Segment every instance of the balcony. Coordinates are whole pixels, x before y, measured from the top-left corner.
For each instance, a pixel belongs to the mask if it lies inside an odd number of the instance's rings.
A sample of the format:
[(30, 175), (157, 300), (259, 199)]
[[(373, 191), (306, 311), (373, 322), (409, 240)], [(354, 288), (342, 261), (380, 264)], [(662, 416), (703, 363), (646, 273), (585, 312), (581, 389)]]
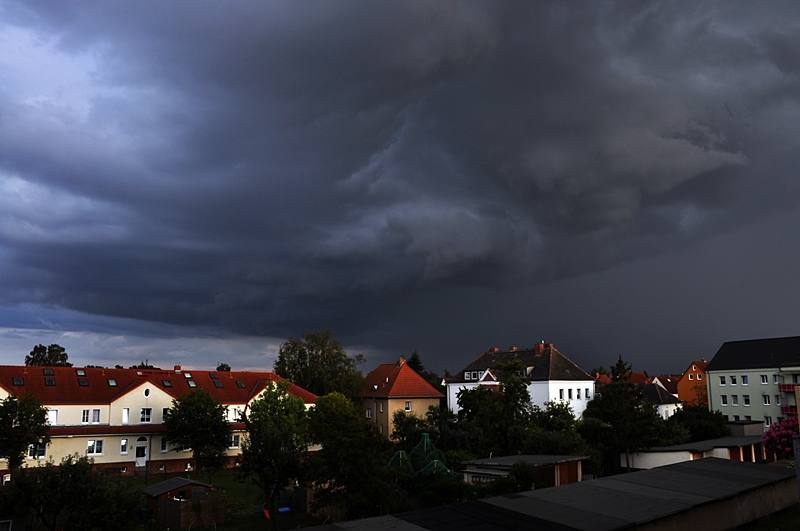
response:
[(780, 410), (783, 415), (790, 416), (797, 416), (798, 412), (798, 410), (796, 406), (781, 406)]
[(800, 384), (794, 383), (790, 383), (786, 384), (779, 384), (779, 391), (782, 393), (794, 393), (795, 386), (796, 387), (800, 385)]

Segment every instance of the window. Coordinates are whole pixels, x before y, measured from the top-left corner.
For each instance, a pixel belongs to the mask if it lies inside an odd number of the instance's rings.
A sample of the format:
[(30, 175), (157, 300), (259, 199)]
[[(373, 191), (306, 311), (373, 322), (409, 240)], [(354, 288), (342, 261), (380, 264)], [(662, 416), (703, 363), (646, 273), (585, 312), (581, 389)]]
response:
[(412, 411), (412, 402), (410, 401), (406, 401), (405, 404), (405, 411), (409, 412)]
[(688, 377), (688, 378), (691, 382), (693, 379), (693, 374), (689, 374)]
[(379, 404), (379, 410), (382, 414), (383, 410), (383, 404), (381, 401)]
[(192, 376), (190, 372), (186, 371), (183, 373), (185, 378), (188, 380), (192, 378)]
[(151, 422), (151, 418), (152, 408), (141, 408), (140, 421), (140, 423), (149, 423)]
[(128, 439), (124, 438), (122, 438), (120, 444), (120, 454), (127, 454), (128, 452)]
[(733, 406), (738, 406), (738, 395), (731, 395), (731, 401)]
[(692, 371), (696, 371), (695, 372), (697, 371), (696, 365), (693, 365), (692, 367)]
[(236, 434), (232, 434), (231, 437), (229, 447), (232, 448), (239, 448), (240, 446), (240, 435)]
[(749, 384), (749, 377), (746, 375), (742, 375), (741, 380), (742, 385), (744, 386)]
[(24, 379), (21, 377), (13, 377), (12, 380), (13, 385), (16, 386), (24, 386)]
[(726, 384), (726, 380), (725, 376), (720, 376), (719, 379), (719, 385), (721, 386), (725, 386)]
[(43, 371), (43, 375), (46, 376), (54, 376), (54, 372), (52, 368), (44, 368)]
[(730, 376), (730, 381), (731, 385), (737, 385), (737, 376), (733, 375)]
[(781, 395), (775, 395), (775, 405), (779, 406), (781, 405), (780, 396)]
[(236, 381), (237, 387), (244, 389), (245, 387), (245, 386), (244, 382), (240, 381)]
[(79, 386), (88, 386), (89, 384), (88, 379), (86, 378), (78, 378), (78, 382)]
[(703, 375), (701, 374), (703, 373), (699, 373), (698, 375), (697, 373), (697, 381), (702, 380)]
[(773, 383), (775, 384), (779, 384), (780, 380), (779, 379), (779, 375), (775, 374), (773, 376)]
[(160, 450), (162, 453), (168, 452), (169, 448), (168, 447), (168, 441), (166, 437), (162, 437), (161, 439), (161, 443)]
[(169, 409), (171, 408), (162, 408), (162, 418), (161, 422), (163, 423), (167, 420), (169, 413)]
[(559, 389), (559, 399), (562, 400), (564, 399), (564, 389)]
[(100, 422), (100, 409), (93, 409), (92, 414), (92, 423), (96, 424)]
[(722, 395), (720, 396), (721, 400), (721, 405), (723, 406), (727, 406), (728, 404), (727, 396), (726, 395)]
[(478, 379), (478, 375), (477, 371), (473, 371), (472, 370), (471, 377), (473, 380), (477, 380)]
[(468, 371), (465, 371), (464, 375), (464, 379), (466, 380), (470, 380), (470, 374), (472, 374)]
[(752, 420), (750, 415), (746, 415), (745, 418), (746, 421), (750, 421)]
[(743, 402), (744, 406), (750, 406), (750, 396), (748, 395), (743, 395)]
[(123, 408), (122, 411), (122, 424), (128, 424), (130, 419), (130, 408)]
[(115, 379), (109, 379), (107, 380), (109, 387), (117, 387), (117, 383)]
[(85, 409), (83, 410), (82, 411), (82, 415), (81, 420), (82, 424), (88, 424), (89, 422), (90, 409)]
[(371, 408), (368, 408), (364, 411), (366, 411), (366, 417), (367, 419), (371, 419), (372, 417), (372, 410)]
[(765, 416), (764, 419), (765, 426), (769, 427), (772, 423), (772, 419), (771, 416)]
[(213, 382), (216, 388), (223, 388), (223, 383), (219, 380), (213, 380)]
[(54, 386), (56, 385), (56, 381), (55, 378), (50, 377), (46, 377), (44, 380), (45, 382), (45, 386)]
[(82, 377), (86, 376), (85, 370), (81, 369), (77, 369), (76, 371), (76, 375), (80, 377)]
[(57, 424), (58, 414), (58, 410), (48, 410), (47, 415), (48, 413), (48, 423), (52, 426), (58, 425)]
[(738, 421), (740, 420), (740, 416), (738, 415), (734, 415), (733, 417), (734, 421)]
[(573, 396), (573, 391), (572, 389), (568, 389), (568, 399), (571, 400), (572, 400)]
[(89, 440), (87, 443), (87, 455), (103, 455), (103, 440)]
[(42, 459), (46, 458), (46, 444), (39, 444), (35, 445), (29, 445), (28, 454), (28, 458), (33, 459)]
[(770, 405), (770, 396), (768, 395), (762, 395), (763, 403), (763, 405)]
[(146, 398), (150, 396), (150, 390), (149, 388), (145, 388), (143, 392), (143, 393)]
[(215, 372), (209, 372), (209, 375), (211, 379), (218, 379), (218, 374)]
[(190, 388), (196, 388), (196, 383), (192, 380), (187, 380), (187, 383)]
[(590, 396), (589, 388), (586, 388), (585, 391), (585, 395), (584, 395), (587, 400), (591, 397)]
[(580, 389), (576, 389), (576, 399), (580, 400), (581, 398), (581, 391)]
[(766, 375), (760, 375), (761, 380), (761, 384), (768, 384), (768, 376)]
[(162, 385), (166, 388), (171, 388), (172, 386), (172, 384), (170, 380), (162, 380)]

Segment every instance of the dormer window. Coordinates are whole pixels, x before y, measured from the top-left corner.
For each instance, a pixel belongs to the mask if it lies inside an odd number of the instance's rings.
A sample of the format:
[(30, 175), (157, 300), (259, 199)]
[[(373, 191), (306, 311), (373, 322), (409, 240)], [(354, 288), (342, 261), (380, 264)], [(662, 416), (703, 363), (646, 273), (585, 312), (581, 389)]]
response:
[(465, 371), (464, 375), (464, 379), (466, 380), (470, 380), (470, 373), (469, 371)]
[(472, 371), (471, 376), (471, 377), (473, 380), (477, 380), (478, 378), (478, 372), (476, 371)]

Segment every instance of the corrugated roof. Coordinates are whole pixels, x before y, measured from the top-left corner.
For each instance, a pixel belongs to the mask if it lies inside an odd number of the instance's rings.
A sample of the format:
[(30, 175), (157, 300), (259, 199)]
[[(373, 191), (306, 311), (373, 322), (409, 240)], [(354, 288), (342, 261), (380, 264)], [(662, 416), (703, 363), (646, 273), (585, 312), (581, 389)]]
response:
[[(31, 393), (44, 405), (95, 404), (106, 404), (145, 384), (156, 387), (175, 398), (191, 391), (189, 380), (206, 390), (223, 404), (245, 404), (265, 388), (266, 383), (284, 380), (272, 372), (224, 372), (187, 369), (181, 370), (115, 369), (68, 367), (10, 366), (0, 366), (0, 386), (11, 394), (20, 395)], [(314, 403), (317, 396), (291, 383), (289, 393), (308, 403)], [(15, 379), (22, 379), (22, 385), (16, 385)]]
[(364, 388), (362, 396), (367, 397), (378, 397), (387, 398), (391, 397), (402, 398), (441, 398), (445, 396), (435, 388), (417, 373), (402, 360), (397, 363), (379, 365), (364, 378)]
[(791, 337), (759, 339), (725, 342), (720, 348), (706, 367), (706, 371), (732, 370), (787, 367), (792, 366), (800, 366), (800, 335)]

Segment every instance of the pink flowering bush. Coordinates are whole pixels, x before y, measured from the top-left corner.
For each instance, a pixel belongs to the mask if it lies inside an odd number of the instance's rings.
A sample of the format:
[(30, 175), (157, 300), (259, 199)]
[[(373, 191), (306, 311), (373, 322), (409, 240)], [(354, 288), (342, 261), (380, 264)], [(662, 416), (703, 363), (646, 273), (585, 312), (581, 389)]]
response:
[(763, 443), (767, 453), (775, 453), (779, 459), (793, 458), (793, 441), (792, 437), (795, 435), (800, 435), (798, 431), (798, 416), (791, 416), (780, 422), (773, 423), (763, 436)]

